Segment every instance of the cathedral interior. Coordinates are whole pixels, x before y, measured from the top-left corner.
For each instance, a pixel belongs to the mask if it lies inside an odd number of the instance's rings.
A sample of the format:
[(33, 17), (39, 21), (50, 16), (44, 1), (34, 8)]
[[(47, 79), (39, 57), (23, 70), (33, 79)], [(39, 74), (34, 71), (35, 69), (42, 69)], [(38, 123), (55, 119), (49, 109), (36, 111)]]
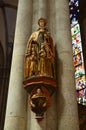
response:
[[(12, 56), (13, 50), (14, 44), (13, 46), (14, 41), (15, 29), (17, 13), (18, 4), (18, 0), (0, 0), (0, 84), (1, 82), (0, 89), (0, 130), (4, 130), (4, 125), (5, 117), (6, 107), (8, 91), (10, 75), (11, 67)], [(80, 0), (79, 8), (80, 12), (79, 18), (78, 18), (80, 26), (81, 38), (82, 42), (83, 58), (84, 56), (85, 71), (86, 69), (86, 49), (85, 51), (86, 43), (86, 0)], [(80, 130), (86, 130), (86, 105), (78, 104), (78, 108), (79, 120)], [(71, 29), (71, 26), (70, 27)]]

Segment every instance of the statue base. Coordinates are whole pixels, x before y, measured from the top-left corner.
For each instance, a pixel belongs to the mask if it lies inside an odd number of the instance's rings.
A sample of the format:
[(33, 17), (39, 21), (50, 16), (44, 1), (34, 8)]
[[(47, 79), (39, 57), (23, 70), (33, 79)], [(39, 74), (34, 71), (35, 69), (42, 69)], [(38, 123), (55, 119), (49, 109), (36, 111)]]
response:
[(39, 87), (44, 86), (49, 92), (51, 96), (56, 89), (57, 85), (57, 84), (56, 80), (50, 77), (40, 76), (32, 76), (34, 77), (24, 79), (24, 83), (23, 81), (24, 87), (28, 93), (32, 93), (31, 92), (34, 88), (35, 87)]

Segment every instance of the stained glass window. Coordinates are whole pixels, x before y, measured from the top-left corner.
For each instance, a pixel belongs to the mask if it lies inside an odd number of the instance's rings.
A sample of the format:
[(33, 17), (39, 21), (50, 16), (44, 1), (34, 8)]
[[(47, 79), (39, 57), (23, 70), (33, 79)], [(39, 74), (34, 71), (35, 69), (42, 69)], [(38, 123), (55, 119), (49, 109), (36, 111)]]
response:
[(81, 35), (80, 30), (80, 26), (78, 21), (80, 9), (79, 11), (79, 0), (70, 0), (69, 3), (70, 14), (71, 28), (72, 43), (73, 51), (73, 60), (75, 71), (75, 80), (76, 86), (77, 96), (77, 100), (79, 104), (86, 105), (86, 85), (85, 70), (83, 56), (82, 46)]

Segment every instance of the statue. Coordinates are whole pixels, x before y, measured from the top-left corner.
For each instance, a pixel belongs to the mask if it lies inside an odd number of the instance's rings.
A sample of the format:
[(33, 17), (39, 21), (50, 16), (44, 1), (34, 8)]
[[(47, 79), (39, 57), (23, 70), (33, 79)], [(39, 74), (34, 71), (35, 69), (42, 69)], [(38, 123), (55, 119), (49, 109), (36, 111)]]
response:
[(39, 28), (37, 31), (33, 32), (29, 39), (27, 43), (26, 51), (24, 61), (24, 83), (23, 81), (24, 87), (30, 95), (29, 103), (32, 111), (36, 113), (36, 119), (42, 119), (44, 114), (44, 113), (50, 105), (50, 96), (52, 95), (55, 90), (57, 85), (56, 81), (55, 66), (55, 55), (54, 46), (52, 38), (49, 33), (47, 28), (46, 27), (46, 19), (42, 18), (41, 17), (38, 21)]
[(44, 18), (40, 18), (38, 22), (40, 28), (37, 31), (33, 33), (32, 34), (29, 39), (27, 45), (26, 53), (25, 62), (25, 71), (24, 75), (25, 73), (24, 77), (26, 78), (32, 76), (40, 76), (38, 75), (53, 77), (55, 76), (54, 71), (54, 52), (53, 41), (47, 29), (46, 28), (46, 20)]

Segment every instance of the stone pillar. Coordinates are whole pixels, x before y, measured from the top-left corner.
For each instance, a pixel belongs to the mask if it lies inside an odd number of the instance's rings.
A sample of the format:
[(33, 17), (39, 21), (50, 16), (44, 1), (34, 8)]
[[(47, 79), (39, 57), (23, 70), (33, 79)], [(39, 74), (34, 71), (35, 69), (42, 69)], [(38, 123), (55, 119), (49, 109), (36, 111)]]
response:
[[(38, 19), (42, 17), (47, 18), (47, 11), (46, 13), (47, 7), (47, 0), (33, 0), (33, 17), (32, 28), (32, 32), (36, 31), (38, 28)], [(45, 116), (44, 120), (41, 121), (43, 122), (38, 123), (36, 119), (35, 118), (35, 113), (32, 112), (28, 106), (27, 110), (28, 108), (28, 113), (27, 126), (27, 130), (35, 130), (33, 129), (38, 130), (46, 130), (46, 113)]]
[(76, 93), (74, 79), (74, 71), (73, 64), (72, 47), (71, 40), (70, 29), (69, 12), (68, 1), (66, 0), (55, 0), (55, 39), (57, 54), (57, 72), (58, 82), (57, 99), (57, 129), (60, 130), (79, 130), (78, 115), (77, 110)]
[(8, 97), (6, 113), (5, 124), (4, 130), (26, 130), (26, 99), (27, 93), (24, 91), (23, 86), (23, 74), (24, 56), (25, 50), (28, 38), (30, 36), (31, 32), (32, 14), (32, 1), (30, 0), (19, 0), (18, 10), (17, 19), (15, 35), (14, 47), (13, 54), (12, 63), (10, 79), (9, 88)]
[(47, 9), (48, 11), (47, 6), (47, 0), (37, 0), (39, 1), (33, 0), (33, 18), (32, 27), (32, 31), (33, 31), (37, 30), (39, 26), (37, 25), (38, 21), (39, 18), (44, 17), (42, 18), (47, 18)]
[[(57, 96), (56, 92), (52, 95), (51, 100), (51, 105), (47, 111), (46, 114), (46, 130), (57, 130), (57, 109), (56, 100)], [(55, 4), (54, 6), (55, 0), (48, 0), (48, 4), (47, 13), (48, 11), (47, 25), (50, 33), (53, 39), (53, 43), (55, 44), (55, 39), (54, 35), (55, 31)], [(58, 86), (57, 84), (57, 88), (58, 90)]]

